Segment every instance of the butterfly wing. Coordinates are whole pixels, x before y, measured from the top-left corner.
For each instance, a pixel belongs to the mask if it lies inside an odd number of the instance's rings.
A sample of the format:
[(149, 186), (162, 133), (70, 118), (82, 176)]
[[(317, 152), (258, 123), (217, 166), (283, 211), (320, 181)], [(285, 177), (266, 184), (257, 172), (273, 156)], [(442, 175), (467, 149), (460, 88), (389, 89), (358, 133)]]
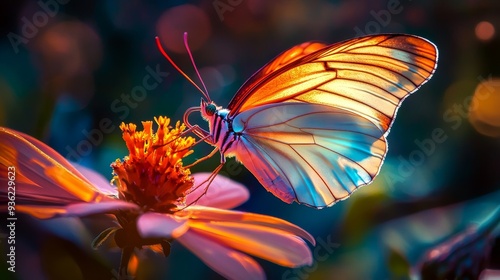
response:
[(386, 34), (369, 36), (353, 39), (338, 43), (297, 58), (267, 74), (260, 73), (273, 65), (274, 61), (264, 67), (256, 75), (259, 79), (251, 79), (242, 86), (228, 106), (233, 116), (241, 112), (263, 105), (281, 102), (291, 101), (321, 104), (347, 110), (363, 116), (378, 125), (384, 130), (388, 130), (402, 100), (416, 90), (430, 78), (435, 70), (437, 63), (437, 49), (432, 43), (420, 37), (409, 35)]
[[(370, 183), (379, 171), (387, 150), (385, 136), (403, 99), (416, 90), (432, 76), (437, 64), (437, 49), (432, 43), (420, 37), (408, 35), (387, 34), (362, 37), (321, 48), (319, 43), (309, 49), (297, 46), (279, 56), (260, 70), (242, 86), (228, 106), (235, 132), (240, 129), (241, 139), (232, 150), (233, 154), (252, 172), (267, 189), (286, 202), (296, 201), (315, 207), (328, 206), (346, 197), (360, 186)], [(281, 121), (277, 122), (269, 121), (276, 118)], [(293, 56), (295, 50), (299, 55)]]
[[(318, 50), (325, 48), (326, 46), (325, 44), (316, 42), (306, 42), (293, 47), (282, 53), (275, 58), (250, 77), (238, 92), (247, 91), (245, 90), (253, 87), (253, 86), (261, 83), (263, 79), (264, 79), (277, 70), (284, 67), (297, 60)], [(231, 103), (235, 103), (237, 98), (242, 98), (246, 95), (243, 94), (236, 94)], [(217, 127), (213, 124), (209, 124), (215, 127)], [(207, 115), (205, 118), (209, 118)], [(212, 128), (209, 129), (213, 130)]]
[(265, 105), (238, 114), (233, 121), (234, 131), (242, 133), (237, 145), (234, 150), (234, 154), (258, 179), (263, 186), (284, 201), (290, 203), (295, 200), (303, 204), (320, 208), (347, 197), (360, 186), (368, 184), (377, 174), (385, 155), (386, 147), (384, 132), (370, 121), (361, 116), (345, 110), (319, 104), (302, 103), (296, 102)]
[(255, 86), (259, 84), (272, 73), (290, 64), (295, 61), (308, 55), (319, 50), (324, 49), (327, 45), (322, 43), (316, 42), (306, 42), (293, 47), (279, 55), (263, 67), (247, 80), (245, 84), (243, 85), (230, 103), (238, 103), (244, 101), (239, 99), (243, 99), (252, 91), (251, 89)]

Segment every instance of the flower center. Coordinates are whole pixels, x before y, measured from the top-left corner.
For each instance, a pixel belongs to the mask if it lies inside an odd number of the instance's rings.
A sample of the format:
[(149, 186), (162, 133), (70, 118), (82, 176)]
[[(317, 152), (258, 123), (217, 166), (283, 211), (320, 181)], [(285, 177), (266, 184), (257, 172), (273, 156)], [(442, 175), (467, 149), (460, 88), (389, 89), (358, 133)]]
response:
[(195, 141), (193, 137), (185, 137), (181, 134), (186, 128), (184, 124), (176, 123), (175, 127), (169, 127), (170, 119), (163, 117), (154, 118), (158, 126), (157, 132), (153, 132), (152, 121), (142, 122), (143, 131), (137, 131), (137, 126), (133, 123), (120, 125), (129, 153), (122, 161), (118, 159), (111, 165), (114, 176), (113, 181), (118, 187), (120, 198), (137, 204), (142, 207), (144, 211), (152, 211), (166, 213), (172, 213), (184, 206), (186, 192), (195, 184), (189, 168), (183, 167), (182, 159), (192, 153), (191, 148)]

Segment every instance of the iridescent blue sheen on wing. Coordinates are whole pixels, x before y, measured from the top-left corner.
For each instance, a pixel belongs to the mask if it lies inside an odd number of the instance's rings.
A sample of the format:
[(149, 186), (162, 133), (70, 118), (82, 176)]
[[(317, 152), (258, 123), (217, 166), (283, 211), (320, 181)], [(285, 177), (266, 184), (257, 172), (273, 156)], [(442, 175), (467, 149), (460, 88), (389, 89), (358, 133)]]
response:
[(294, 102), (261, 106), (238, 114), (233, 121), (233, 131), (242, 135), (237, 144), (228, 151), (228, 155), (236, 155), (267, 189), (281, 198), (286, 197), (289, 203), (296, 199), (300, 203), (321, 208), (347, 197), (357, 188), (370, 182), (377, 173), (386, 152), (384, 132), (367, 119), (348, 111), (323, 105)]

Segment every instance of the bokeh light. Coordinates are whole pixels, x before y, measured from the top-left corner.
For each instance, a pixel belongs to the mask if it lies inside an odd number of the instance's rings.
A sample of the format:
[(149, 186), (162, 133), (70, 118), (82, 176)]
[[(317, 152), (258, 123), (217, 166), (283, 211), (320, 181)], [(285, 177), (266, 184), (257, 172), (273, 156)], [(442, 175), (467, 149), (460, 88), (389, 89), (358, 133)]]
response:
[(475, 88), (477, 84), (477, 81), (470, 79), (460, 79), (455, 81), (448, 86), (444, 92), (442, 100), (442, 110), (445, 111), (450, 109), (456, 104), (463, 105), (464, 101), (470, 94)]
[(42, 79), (42, 86), (47, 94), (54, 96), (70, 95), (80, 102), (80, 108), (85, 107), (94, 94), (94, 88), (93, 71), (100, 66), (102, 58), (102, 45), (101, 40), (97, 33), (88, 25), (82, 22), (76, 21), (64, 21), (53, 25), (49, 27), (38, 37), (34, 48), (41, 71)]
[(500, 78), (492, 78), (491, 79), (485, 80), (478, 84), (472, 98), (469, 110), (469, 121), (478, 132), (491, 137), (500, 137)]
[(475, 29), (475, 33), (477, 38), (483, 41), (488, 41), (492, 39), (495, 33), (495, 29), (493, 25), (490, 22), (486, 21), (481, 21), (476, 25)]
[(211, 35), (211, 25), (208, 17), (205, 11), (193, 5), (186, 4), (186, 5), (177, 6), (165, 11), (158, 20), (156, 28), (157, 33), (165, 47), (166, 48), (171, 51), (179, 53), (186, 53), (183, 38), (184, 31), (188, 33), (189, 48), (194, 51), (204, 45)]

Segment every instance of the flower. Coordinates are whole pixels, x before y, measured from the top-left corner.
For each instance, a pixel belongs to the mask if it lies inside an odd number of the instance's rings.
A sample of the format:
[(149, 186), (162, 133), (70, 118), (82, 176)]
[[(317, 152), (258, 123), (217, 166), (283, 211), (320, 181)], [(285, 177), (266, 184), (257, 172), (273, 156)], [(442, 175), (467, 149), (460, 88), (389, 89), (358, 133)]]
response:
[(123, 162), (118, 159), (111, 166), (116, 175), (113, 180), (117, 183), (120, 199), (132, 202), (140, 206), (145, 211), (153, 211), (165, 213), (174, 213), (184, 206), (186, 192), (194, 186), (194, 179), (190, 175), (190, 170), (182, 166), (182, 159), (192, 153), (191, 147), (195, 141), (193, 137), (179, 137), (185, 127), (178, 122), (174, 129), (169, 129), (170, 120), (164, 117), (154, 118), (159, 126), (157, 132), (153, 134), (151, 121), (143, 122), (144, 130), (138, 132), (135, 124), (122, 124), (120, 127), (130, 155), (124, 158)]
[[(8, 167), (15, 166), (16, 178), (16, 210), (43, 219), (67, 216), (80, 217), (95, 214), (105, 214), (118, 223), (119, 227), (104, 230), (93, 242), (96, 247), (113, 235), (116, 243), (122, 250), (121, 274), (133, 255), (134, 250), (146, 247), (168, 255), (171, 242), (176, 240), (190, 250), (211, 268), (226, 278), (235, 279), (262, 279), (266, 277), (259, 264), (247, 254), (259, 257), (283, 266), (294, 267), (312, 264), (311, 252), (304, 239), (314, 244), (312, 236), (299, 227), (280, 219), (265, 215), (229, 210), (245, 202), (250, 197), (245, 187), (227, 178), (216, 176), (205, 193), (210, 173), (190, 175), (190, 169), (183, 166), (182, 159), (191, 153), (190, 149), (194, 143), (194, 138), (183, 136), (184, 125), (177, 123), (173, 128), (169, 126), (169, 118), (154, 118), (159, 127), (156, 132), (152, 132), (152, 122), (143, 122), (144, 130), (139, 132), (134, 124), (120, 125), (130, 155), (112, 164), (116, 189), (94, 171), (70, 163), (45, 144), (25, 134), (0, 126), (0, 182), (5, 183)], [(0, 190), (0, 198), (7, 198), (6, 188)]]

